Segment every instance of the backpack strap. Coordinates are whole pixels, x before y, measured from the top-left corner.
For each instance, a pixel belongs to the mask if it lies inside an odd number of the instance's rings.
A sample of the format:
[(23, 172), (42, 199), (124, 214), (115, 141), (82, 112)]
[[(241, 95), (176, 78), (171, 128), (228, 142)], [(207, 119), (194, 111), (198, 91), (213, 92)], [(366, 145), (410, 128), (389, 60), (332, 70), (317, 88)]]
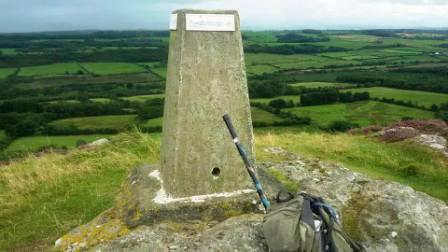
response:
[(303, 203), (303, 205), (300, 217), (300, 221), (301, 221), (305, 223), (314, 228), (315, 228), (313, 212), (311, 208), (311, 202), (308, 198), (304, 198)]

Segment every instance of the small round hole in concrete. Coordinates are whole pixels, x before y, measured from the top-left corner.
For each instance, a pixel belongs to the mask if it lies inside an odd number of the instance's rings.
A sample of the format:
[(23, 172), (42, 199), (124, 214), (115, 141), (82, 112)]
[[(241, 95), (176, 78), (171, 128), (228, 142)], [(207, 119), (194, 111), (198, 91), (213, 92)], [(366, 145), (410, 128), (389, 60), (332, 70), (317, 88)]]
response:
[(220, 168), (216, 167), (212, 169), (212, 172), (211, 172), (214, 177), (218, 177), (220, 174)]

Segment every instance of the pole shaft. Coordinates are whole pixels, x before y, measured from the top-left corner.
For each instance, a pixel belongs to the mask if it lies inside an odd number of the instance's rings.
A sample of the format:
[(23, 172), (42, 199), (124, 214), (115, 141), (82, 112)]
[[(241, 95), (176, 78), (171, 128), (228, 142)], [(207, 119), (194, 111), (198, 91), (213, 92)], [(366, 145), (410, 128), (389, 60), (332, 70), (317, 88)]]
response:
[(268, 210), (270, 203), (265, 194), (263, 190), (260, 182), (258, 179), (254, 169), (251, 163), (243, 146), (240, 142), (238, 138), (238, 136), (229, 116), (226, 113), (223, 117), (223, 118), (230, 133), (234, 143), (239, 153), (252, 180), (256, 188), (256, 190), (263, 205), (266, 210)]

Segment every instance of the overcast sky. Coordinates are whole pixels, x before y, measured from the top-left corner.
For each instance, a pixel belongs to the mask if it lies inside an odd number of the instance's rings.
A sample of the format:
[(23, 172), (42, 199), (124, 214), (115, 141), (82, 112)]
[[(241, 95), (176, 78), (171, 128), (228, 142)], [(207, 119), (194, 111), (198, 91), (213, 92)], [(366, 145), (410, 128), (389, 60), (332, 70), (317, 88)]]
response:
[(448, 0), (207, 0), (70, 0), (0, 0), (0, 32), (54, 31), (63, 30), (110, 29), (116, 30), (131, 29), (168, 29), (169, 13), (173, 10), (181, 8), (222, 9), (237, 9), (240, 13), (243, 29), (300, 29), (307, 28), (326, 29), (373, 28), (448, 28)]

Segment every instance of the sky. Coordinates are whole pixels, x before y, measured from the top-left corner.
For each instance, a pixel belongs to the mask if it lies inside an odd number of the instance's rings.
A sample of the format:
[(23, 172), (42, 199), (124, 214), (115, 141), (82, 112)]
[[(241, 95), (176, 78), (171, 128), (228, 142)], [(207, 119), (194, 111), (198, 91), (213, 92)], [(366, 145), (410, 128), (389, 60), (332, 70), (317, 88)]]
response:
[(174, 10), (183, 8), (194, 9), (234, 9), (239, 11), (243, 30), (300, 29), (363, 29), (386, 28), (448, 28), (448, 0), (207, 0), (61, 0), (0, 0), (0, 32), (24, 32), (47, 31), (76, 30), (122, 30), (131, 29), (164, 30), (168, 29), (170, 12)]

